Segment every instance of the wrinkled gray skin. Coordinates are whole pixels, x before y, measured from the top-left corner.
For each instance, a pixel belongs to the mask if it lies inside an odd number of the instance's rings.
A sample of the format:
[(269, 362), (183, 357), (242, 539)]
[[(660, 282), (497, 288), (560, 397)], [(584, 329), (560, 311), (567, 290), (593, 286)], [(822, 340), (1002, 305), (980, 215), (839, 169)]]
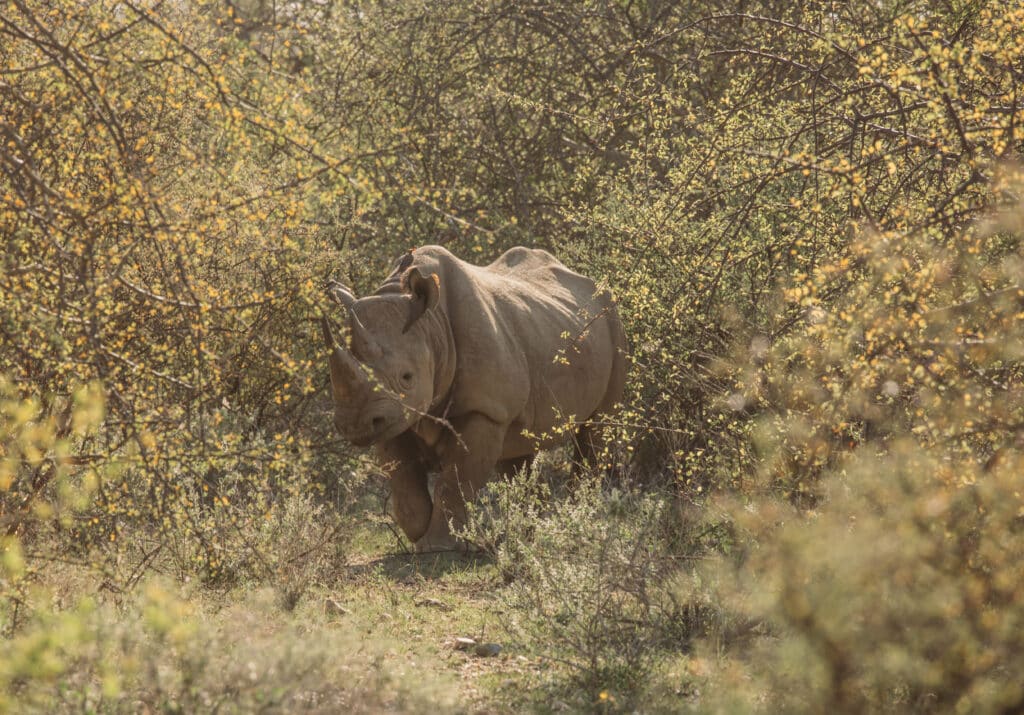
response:
[[(536, 439), (523, 434), (544, 435), (573, 416), (580, 423), (612, 410), (622, 393), (625, 376), (625, 336), (613, 302), (607, 292), (598, 293), (592, 280), (571, 271), (543, 250), (514, 247), (488, 266), (471, 266), (440, 246), (427, 246), (407, 253), (377, 292), (357, 300), (347, 289), (333, 281), (329, 290), (350, 333), (349, 346), (337, 343), (325, 319), (324, 336), (330, 349), (331, 380), (337, 432), (356, 446), (375, 445), (380, 460), (390, 473), (397, 522), (419, 551), (447, 549), (455, 545), (448, 522), (465, 523), (465, 500), (472, 499), (496, 471), (506, 473), (529, 462), (537, 450), (559, 442), (559, 437)], [(584, 425), (576, 436), (577, 457), (590, 460), (596, 447), (591, 427)], [(427, 475), (433, 469), (441, 472), (432, 498), (428, 488)]]

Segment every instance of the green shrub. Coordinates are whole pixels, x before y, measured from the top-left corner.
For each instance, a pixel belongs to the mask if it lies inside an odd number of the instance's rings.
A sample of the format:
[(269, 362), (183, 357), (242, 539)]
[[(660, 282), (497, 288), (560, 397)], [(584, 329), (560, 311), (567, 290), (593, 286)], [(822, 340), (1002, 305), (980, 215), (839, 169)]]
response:
[[(1024, 697), (1014, 665), (1024, 652), (1019, 626), (1024, 613), (1021, 591), (1024, 575), (1018, 563), (1024, 512), (1020, 486), (1022, 292), (1016, 249), (1020, 215), (1016, 211), (966, 229), (953, 241), (938, 247), (927, 233), (868, 235), (859, 246), (861, 280), (849, 283), (838, 265), (823, 266), (806, 290), (792, 295), (809, 307), (805, 333), (772, 347), (756, 367), (749, 368), (742, 392), (759, 410), (760, 467), (741, 503), (723, 503), (746, 538), (747, 548), (734, 564), (737, 581), (721, 590), (724, 605), (768, 625), (773, 635), (762, 639), (757, 650), (737, 657), (758, 679), (752, 688), (732, 691), (769, 710), (838, 711), (1007, 712), (1019, 707)], [(834, 289), (827, 304), (817, 299), (828, 286)]]
[(555, 677), (542, 684), (562, 697), (583, 698), (576, 704), (599, 703), (627, 708), (650, 683), (656, 662), (667, 653), (684, 652), (706, 617), (693, 592), (685, 601), (673, 598), (679, 579), (690, 581), (686, 571), (680, 570), (669, 545), (679, 546), (682, 529), (674, 521), (669, 501), (663, 496), (601, 486), (600, 479), (584, 478), (574, 485), (571, 495), (555, 497), (537, 472), (523, 471), (506, 482), (491, 485), (485, 498), (471, 508), (469, 524), (462, 536), (490, 552), (506, 584), (501, 593), (508, 613), (506, 624), (510, 638), (555, 667)]
[(0, 667), (0, 707), (11, 712), (137, 712), (141, 710), (181, 713), (206, 712), (373, 712), (388, 711), (421, 712), (447, 703), (446, 695), (434, 683), (420, 684), (398, 676), (378, 662), (381, 651), (360, 642), (360, 635), (334, 625), (318, 624), (317, 638), (311, 638), (306, 626), (291, 624), (275, 604), (277, 596), (267, 591), (256, 592), (215, 613), (205, 611), (195, 594), (181, 595), (173, 584), (158, 580), (148, 582), (120, 612), (86, 599), (74, 610), (51, 614), (41, 613), (6, 644)]
[(910, 440), (893, 443), (886, 456), (858, 455), (843, 471), (825, 481), (830, 500), (812, 519), (801, 519), (778, 508), (762, 507), (748, 520), (785, 522), (741, 569), (740, 593), (747, 593), (747, 612), (776, 624), (776, 634), (742, 655), (757, 683), (748, 693), (768, 711), (1005, 712), (1021, 705), (1024, 693), (1014, 665), (1024, 651), (1020, 625), (1024, 610), (1020, 589), (1024, 574), (1016, 556), (1023, 544), (1019, 490), (1020, 460), (1015, 456), (990, 469), (928, 453)]
[[(182, 538), (195, 542), (204, 552), (197, 569), (218, 567), (217, 535), (192, 509), (197, 498), (224, 498), (217, 490), (222, 474), (249, 480), (248, 492), (265, 491), (298, 474), (308, 475), (310, 487), (336, 488), (336, 480), (308, 469), (314, 460), (337, 467), (339, 457), (310, 449), (330, 428), (314, 406), (326, 375), (315, 370), (319, 344), (308, 339), (319, 298), (315, 280), (331, 248), (300, 220), (312, 195), (299, 191), (313, 182), (322, 160), (303, 124), (306, 108), (297, 96), (295, 79), (256, 70), (257, 53), (226, 29), (216, 2), (182, 6), (32, 1), (4, 6), (1, 63), (17, 70), (0, 88), (0, 113), (5, 117), (0, 178), (0, 369), (23, 396), (43, 407), (43, 420), (58, 420), (77, 384), (96, 384), (107, 399), (102, 429), (91, 440), (75, 445), (75, 456), (101, 471), (115, 463), (77, 522), (69, 541), (116, 575), (125, 534), (140, 528), (149, 539)], [(315, 198), (326, 202), (334, 193), (319, 186)], [(60, 47), (61, 61), (52, 60), (53, 47)]]

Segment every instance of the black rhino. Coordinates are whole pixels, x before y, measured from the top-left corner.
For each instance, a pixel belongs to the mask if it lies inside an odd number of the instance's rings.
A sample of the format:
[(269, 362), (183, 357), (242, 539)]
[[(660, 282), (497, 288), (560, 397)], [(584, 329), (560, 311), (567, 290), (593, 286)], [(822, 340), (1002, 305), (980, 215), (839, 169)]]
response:
[[(390, 472), (397, 522), (419, 551), (452, 548), (449, 520), (461, 524), (465, 518), (465, 499), (471, 499), (496, 470), (503, 473), (529, 462), (537, 450), (559, 441), (550, 434), (571, 417), (581, 424), (576, 435), (577, 455), (587, 460), (593, 456), (594, 434), (587, 421), (612, 410), (622, 396), (626, 367), (626, 339), (614, 303), (607, 292), (598, 292), (592, 280), (568, 269), (544, 250), (515, 247), (487, 266), (471, 266), (440, 246), (426, 246), (407, 253), (377, 291), (360, 299), (333, 280), (328, 292), (342, 307), (350, 335), (349, 345), (337, 343), (325, 317), (322, 329), (330, 351), (330, 371), (337, 432), (356, 446), (375, 445), (380, 459)], [(432, 498), (426, 477), (431, 470), (441, 471)]]

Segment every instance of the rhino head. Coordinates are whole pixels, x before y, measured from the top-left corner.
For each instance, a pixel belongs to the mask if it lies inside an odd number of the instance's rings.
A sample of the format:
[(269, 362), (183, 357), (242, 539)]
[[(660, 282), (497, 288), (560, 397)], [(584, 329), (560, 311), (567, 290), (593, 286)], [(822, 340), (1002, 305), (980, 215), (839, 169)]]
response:
[(332, 395), (335, 407), (334, 424), (339, 434), (355, 446), (366, 446), (393, 438), (411, 427), (431, 406), (435, 398), (437, 356), (432, 349), (429, 322), (422, 318), (438, 304), (440, 287), (436, 273), (425, 278), (414, 267), (402, 279), (402, 291), (381, 293), (358, 299), (341, 284), (333, 281), (328, 285), (328, 294), (342, 309), (350, 337), (348, 346), (334, 339), (327, 317), (322, 319), (323, 336), (330, 352), (330, 372)]

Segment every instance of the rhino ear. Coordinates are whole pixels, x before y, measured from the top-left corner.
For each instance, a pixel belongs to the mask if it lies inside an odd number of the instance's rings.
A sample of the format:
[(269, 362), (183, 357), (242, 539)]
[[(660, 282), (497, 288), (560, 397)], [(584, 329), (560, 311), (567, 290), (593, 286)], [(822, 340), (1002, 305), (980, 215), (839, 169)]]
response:
[(434, 272), (427, 277), (423, 276), (419, 269), (414, 267), (407, 272), (404, 277), (404, 285), (411, 297), (409, 313), (403, 332), (404, 333), (426, 312), (434, 308), (439, 303), (440, 283), (438, 275)]

